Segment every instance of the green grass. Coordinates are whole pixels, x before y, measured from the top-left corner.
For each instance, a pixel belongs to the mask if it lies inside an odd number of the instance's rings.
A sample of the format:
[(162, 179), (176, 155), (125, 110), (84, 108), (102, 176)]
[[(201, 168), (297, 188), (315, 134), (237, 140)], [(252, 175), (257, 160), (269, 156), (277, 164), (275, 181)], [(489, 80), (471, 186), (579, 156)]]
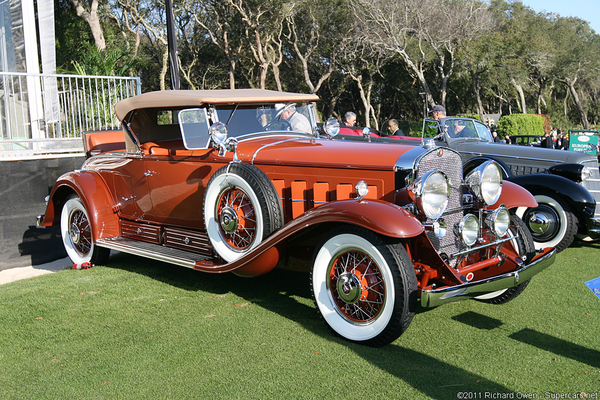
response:
[(319, 318), (311, 300), (307, 275), (276, 270), (260, 278), (246, 279), (230, 275), (209, 275), (122, 254), (112, 256), (110, 266), (81, 270), (68, 270), (0, 286), (0, 399), (69, 399), (73, 398), (174, 399), (184, 398), (211, 399), (324, 399), (456, 399), (459, 392), (470, 392), (470, 398), (489, 398), (500, 393), (535, 394), (541, 399), (552, 393), (600, 392), (600, 301), (583, 283), (600, 275), (600, 244), (578, 244), (558, 255), (556, 263), (535, 278), (522, 295), (503, 307), (471, 301), (457, 303), (418, 313), (408, 331), (393, 344), (377, 349), (353, 344), (334, 336)]

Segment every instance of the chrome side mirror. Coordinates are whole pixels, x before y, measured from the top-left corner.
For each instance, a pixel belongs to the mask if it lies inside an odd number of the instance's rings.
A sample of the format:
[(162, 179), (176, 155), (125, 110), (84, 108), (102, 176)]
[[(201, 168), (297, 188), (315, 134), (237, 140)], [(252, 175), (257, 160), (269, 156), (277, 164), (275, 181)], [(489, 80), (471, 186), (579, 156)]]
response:
[(218, 122), (211, 125), (209, 133), (210, 138), (212, 145), (214, 149), (220, 148), (224, 144), (227, 139), (228, 135), (228, 131), (226, 126), (223, 122)]
[(362, 132), (363, 138), (369, 142), (371, 142), (371, 133), (370, 128), (366, 127), (364, 127)]
[(236, 138), (228, 138), (228, 130), (225, 124), (221, 122), (218, 122), (211, 125), (209, 134), (211, 143), (213, 148), (219, 150), (218, 155), (223, 158), (228, 150), (234, 153), (233, 158), (233, 162), (240, 162), (240, 161), (237, 155), (237, 150), (238, 142)]
[(330, 140), (331, 139), (332, 139), (339, 134), (340, 129), (339, 122), (336, 118), (332, 117), (331, 117), (325, 122), (324, 127), (325, 132)]

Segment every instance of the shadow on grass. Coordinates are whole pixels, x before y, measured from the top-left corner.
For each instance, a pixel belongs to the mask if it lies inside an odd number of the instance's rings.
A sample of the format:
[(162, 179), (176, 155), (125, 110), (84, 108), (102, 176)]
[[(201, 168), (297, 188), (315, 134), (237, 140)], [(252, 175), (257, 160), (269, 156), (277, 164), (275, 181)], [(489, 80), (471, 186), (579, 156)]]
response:
[(595, 350), (579, 345), (530, 329), (523, 329), (508, 336), (513, 339), (563, 357), (571, 359), (591, 366), (595, 368), (600, 368), (600, 351)]
[(473, 327), (478, 329), (485, 330), (492, 330), (498, 328), (503, 325), (503, 322), (497, 319), (493, 318), (474, 312), (469, 311), (455, 316), (451, 318), (456, 321)]
[[(498, 393), (508, 393), (512, 391), (497, 383), (466, 370), (441, 361), (430, 355), (394, 344), (379, 348), (373, 348), (349, 342), (335, 335), (319, 317), (315, 307), (312, 303), (308, 274), (276, 269), (263, 276), (252, 278), (243, 278), (230, 274), (208, 274), (177, 267), (128, 255), (116, 255), (111, 258), (110, 267), (138, 273), (185, 290), (220, 294), (230, 292), (265, 309), (298, 323), (312, 333), (340, 346), (345, 346), (355, 352), (358, 356), (423, 393), (430, 398), (455, 398), (458, 391), (481, 390)], [(472, 321), (481, 317), (472, 315), (465, 318)]]
[(598, 241), (593, 242), (589, 241), (576, 240), (571, 244), (570, 248), (577, 248), (596, 249), (600, 249), (600, 242)]

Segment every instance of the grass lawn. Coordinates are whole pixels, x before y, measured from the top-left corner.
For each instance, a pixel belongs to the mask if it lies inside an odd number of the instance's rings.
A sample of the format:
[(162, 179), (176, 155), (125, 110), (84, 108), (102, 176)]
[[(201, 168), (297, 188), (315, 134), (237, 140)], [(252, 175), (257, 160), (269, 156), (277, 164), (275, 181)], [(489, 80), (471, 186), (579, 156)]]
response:
[(430, 399), (541, 398), (564, 398), (580, 393), (600, 393), (600, 301), (583, 283), (600, 275), (600, 244), (577, 244), (558, 255), (556, 263), (535, 278), (522, 295), (502, 307), (469, 300), (418, 313), (408, 331), (391, 345), (377, 349), (352, 344), (333, 335), (318, 316), (311, 299), (307, 275), (277, 270), (262, 277), (249, 279), (230, 275), (210, 275), (123, 254), (112, 255), (109, 266), (82, 270), (68, 270), (0, 286), (0, 398), (52, 399), (113, 398), (134, 399), (277, 399)]

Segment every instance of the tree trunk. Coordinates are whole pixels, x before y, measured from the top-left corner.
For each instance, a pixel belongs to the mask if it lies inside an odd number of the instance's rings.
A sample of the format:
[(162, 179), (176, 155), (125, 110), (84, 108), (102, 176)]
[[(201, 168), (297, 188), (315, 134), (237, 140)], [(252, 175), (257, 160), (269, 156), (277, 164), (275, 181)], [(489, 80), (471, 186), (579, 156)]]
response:
[(522, 114), (527, 114), (527, 106), (526, 104), (524, 92), (522, 86), (516, 82), (516, 81), (512, 76), (510, 79), (511, 84), (515, 87), (516, 90), (518, 95), (518, 99)]
[(168, 58), (169, 60), (167, 48), (166, 50), (166, 47), (163, 54), (162, 67), (160, 75), (160, 89), (164, 91), (165, 89), (166, 91), (166, 76), (168, 72)]
[(570, 92), (573, 97), (573, 100), (577, 108), (582, 123), (583, 129), (589, 129), (589, 123), (587, 117), (586, 111), (581, 103), (579, 96), (576, 90), (575, 85), (577, 78), (566, 81)]
[(83, 19), (89, 26), (95, 42), (96, 47), (100, 50), (104, 50), (106, 48), (106, 44), (105, 39), (103, 34), (103, 30), (100, 23), (100, 18), (98, 12), (99, 0), (93, 0), (89, 11), (85, 9), (81, 3), (77, 0), (71, 0), (76, 10), (77, 15)]
[(483, 116), (484, 112), (483, 107), (481, 96), (479, 77), (479, 73), (476, 72), (472, 74), (472, 86), (477, 102), (477, 106), (478, 114), (481, 120), (482, 122), (483, 120)]

